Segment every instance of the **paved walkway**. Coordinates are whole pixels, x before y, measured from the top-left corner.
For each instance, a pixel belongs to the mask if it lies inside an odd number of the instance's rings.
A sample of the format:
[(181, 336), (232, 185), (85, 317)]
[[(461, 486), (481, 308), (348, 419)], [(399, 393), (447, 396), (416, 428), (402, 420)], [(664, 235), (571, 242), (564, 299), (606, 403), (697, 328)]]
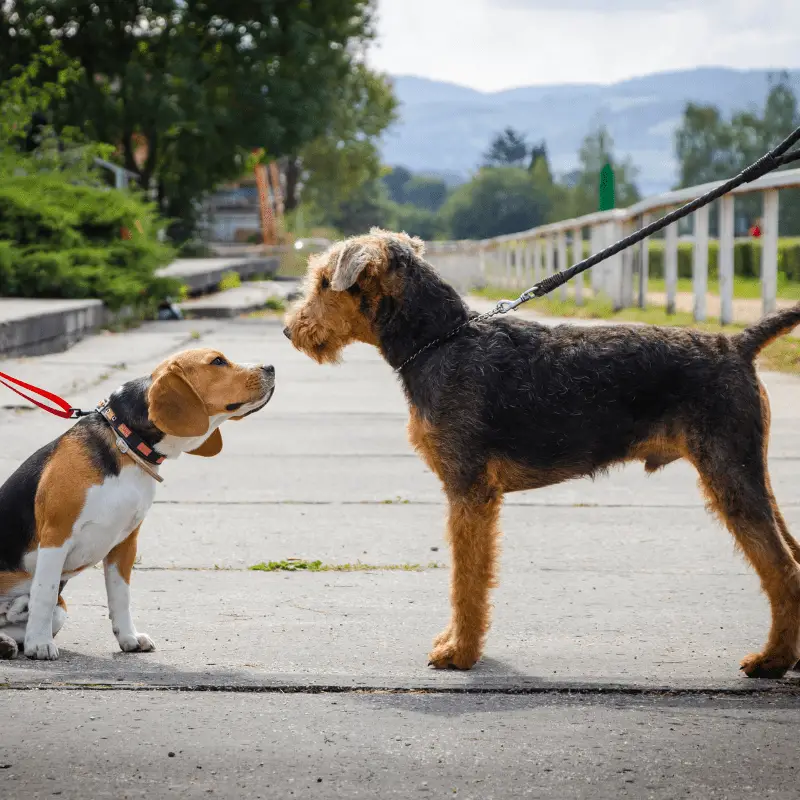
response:
[[(391, 371), (370, 347), (352, 347), (339, 367), (318, 367), (286, 344), (278, 319), (154, 322), (127, 334), (94, 336), (62, 355), (0, 363), (0, 369), (60, 391), (74, 403), (88, 408), (124, 380), (148, 372), (165, 354), (188, 346), (214, 345), (234, 359), (271, 361), (277, 368), (277, 392), (265, 411), (224, 428), (224, 450), (215, 460), (185, 457), (169, 466), (142, 531), (140, 558), (132, 583), (137, 625), (156, 640), (154, 654), (120, 654), (107, 618), (101, 569), (77, 578), (65, 589), (71, 617), (58, 638), (63, 658), (56, 663), (0, 662), (0, 700), (8, 722), (0, 728), (0, 764), (5, 797), (346, 797), (736, 798), (797, 796), (798, 680), (749, 682), (737, 673), (738, 658), (762, 645), (769, 613), (755, 576), (734, 552), (730, 536), (706, 515), (692, 470), (679, 462), (650, 479), (635, 465), (600, 478), (512, 496), (505, 507), (503, 558), (493, 626), (483, 661), (471, 673), (433, 672), (425, 664), (430, 641), (447, 620), (447, 553), (442, 534), (445, 511), (439, 486), (405, 441), (405, 399)], [(790, 526), (800, 532), (800, 379), (766, 373), (773, 409), (772, 471), (774, 487)], [(0, 479), (65, 425), (39, 412), (0, 410)], [(328, 565), (367, 564), (371, 569), (335, 572), (253, 572), (251, 564), (292, 558), (318, 560)]]

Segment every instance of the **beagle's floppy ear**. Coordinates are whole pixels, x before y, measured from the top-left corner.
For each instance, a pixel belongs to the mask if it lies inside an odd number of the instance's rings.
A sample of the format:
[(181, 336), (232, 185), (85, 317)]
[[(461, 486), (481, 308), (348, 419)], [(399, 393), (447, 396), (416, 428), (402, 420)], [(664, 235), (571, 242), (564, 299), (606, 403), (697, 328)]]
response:
[(206, 457), (211, 457), (215, 456), (221, 452), (223, 446), (223, 442), (220, 430), (218, 427), (197, 449), (188, 452), (191, 455)]
[(193, 437), (200, 436), (207, 432), (209, 425), (209, 419), (205, 404), (187, 379), (183, 370), (179, 365), (173, 362), (162, 372), (155, 377), (148, 393), (149, 418), (164, 433), (180, 437)]
[(338, 255), (331, 279), (331, 288), (335, 291), (346, 291), (356, 282), (361, 274), (369, 265), (378, 263), (385, 258), (380, 246), (374, 243), (356, 240), (349, 242), (345, 242)]

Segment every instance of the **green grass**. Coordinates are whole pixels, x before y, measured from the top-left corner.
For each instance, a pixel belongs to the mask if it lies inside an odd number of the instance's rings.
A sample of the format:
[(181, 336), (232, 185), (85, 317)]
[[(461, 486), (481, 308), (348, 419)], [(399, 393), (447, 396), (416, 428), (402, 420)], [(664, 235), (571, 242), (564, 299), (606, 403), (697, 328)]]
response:
[[(690, 328), (711, 333), (735, 333), (744, 329), (746, 325), (736, 324), (722, 326), (716, 319), (701, 323), (695, 322), (691, 314), (682, 312), (669, 315), (661, 307), (633, 308), (614, 311), (609, 299), (601, 297), (586, 300), (583, 306), (576, 306), (574, 302), (545, 298), (532, 301), (527, 309), (546, 316), (550, 316), (605, 320), (616, 322), (632, 322), (673, 327)], [(800, 374), (800, 339), (785, 336), (778, 339), (761, 352), (758, 362), (763, 369)], [(509, 289), (489, 288), (475, 292), (479, 296), (493, 301), (509, 297)]]
[[(761, 289), (760, 278), (747, 278), (736, 276), (734, 280), (734, 297), (744, 299), (761, 299)], [(777, 298), (800, 301), (800, 283), (787, 280), (783, 274), (778, 273)], [(648, 283), (648, 291), (666, 293), (666, 281), (661, 278), (649, 278)], [(693, 289), (692, 279), (682, 278), (678, 280), (677, 291), (691, 293)], [(708, 291), (713, 294), (719, 294), (719, 283), (717, 278), (708, 280)]]
[(275, 572), (285, 571), (290, 572), (302, 571), (313, 572), (351, 572), (374, 571), (394, 571), (419, 572), (429, 569), (438, 569), (444, 565), (434, 562), (429, 562), (426, 566), (418, 564), (410, 563), (380, 565), (368, 564), (360, 562), (341, 564), (325, 564), (320, 560), (309, 561), (302, 559), (285, 559), (280, 561), (261, 562), (248, 568), (252, 571)]
[(241, 276), (236, 271), (228, 271), (222, 275), (218, 288), (219, 291), (225, 291), (240, 287), (242, 283)]
[(250, 312), (247, 316), (251, 318), (271, 318), (278, 314), (282, 314), (286, 309), (286, 303), (284, 299), (280, 297), (270, 297), (264, 302), (264, 307), (256, 311)]

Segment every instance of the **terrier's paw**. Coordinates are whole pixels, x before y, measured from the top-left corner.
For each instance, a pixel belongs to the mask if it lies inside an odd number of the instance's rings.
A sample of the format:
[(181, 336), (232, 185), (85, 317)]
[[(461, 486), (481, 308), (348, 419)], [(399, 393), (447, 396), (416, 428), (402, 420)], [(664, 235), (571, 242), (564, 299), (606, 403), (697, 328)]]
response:
[(437, 648), (450, 640), (452, 633), (450, 624), (443, 631), (434, 638), (433, 643), (434, 648)]
[(453, 668), (464, 670), (470, 670), (479, 659), (480, 653), (473, 648), (467, 648), (459, 645), (453, 638), (435, 646), (429, 655), (429, 665), (437, 669)]
[(18, 651), (18, 645), (14, 639), (0, 632), (0, 659), (8, 660), (16, 658)]
[(750, 678), (767, 678), (774, 679), (781, 678), (797, 662), (793, 656), (779, 653), (770, 655), (765, 653), (750, 654), (741, 661), (740, 669)]
[(26, 657), (38, 660), (57, 660), (59, 656), (59, 651), (52, 639), (48, 640), (36, 640), (25, 638), (24, 651)]
[(118, 638), (119, 646), (123, 652), (150, 652), (155, 650), (155, 645), (149, 636), (143, 632), (138, 634), (121, 636)]

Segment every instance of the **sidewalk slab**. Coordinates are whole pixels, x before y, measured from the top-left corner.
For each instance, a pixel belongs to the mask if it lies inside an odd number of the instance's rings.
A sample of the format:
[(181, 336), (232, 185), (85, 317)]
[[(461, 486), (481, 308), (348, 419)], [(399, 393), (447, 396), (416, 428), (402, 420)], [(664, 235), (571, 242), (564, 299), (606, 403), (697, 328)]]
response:
[(757, 578), (749, 573), (650, 572), (636, 577), (608, 572), (502, 571), (499, 588), (494, 592), (494, 619), (482, 662), (469, 672), (432, 670), (426, 663), (432, 640), (445, 626), (449, 614), (447, 573), (439, 568), (421, 572), (294, 573), (211, 570), (136, 570), (131, 581), (136, 628), (151, 635), (158, 649), (148, 654), (121, 654), (108, 621), (102, 569), (93, 569), (70, 582), (63, 592), (71, 617), (56, 639), (62, 656), (56, 662), (35, 662), (22, 657), (0, 664), (0, 683), (17, 686), (104, 684), (175, 688), (318, 687), (456, 691), (546, 691), (590, 689), (755, 692), (800, 692), (800, 675), (776, 681), (748, 680), (738, 671), (739, 659), (762, 646), (769, 624), (767, 601), (759, 594)]
[(178, 259), (157, 272), (161, 276), (179, 279), (187, 287), (190, 294), (198, 294), (216, 289), (226, 272), (237, 272), (241, 278), (245, 279), (258, 275), (276, 275), (280, 265), (280, 256), (263, 256), (259, 257), (223, 257)]
[(25, 721), (25, 736), (9, 737), (3, 749), (3, 783), (9, 797), (114, 798), (386, 798), (496, 800), (521, 797), (566, 800), (676, 800), (748, 800), (754, 796), (790, 800), (797, 797), (796, 741), (794, 736), (800, 717), (793, 701), (699, 697), (656, 698), (459, 696), (420, 694), (245, 694), (94, 691), (6, 692), (2, 700), (7, 717)]
[(190, 299), (180, 304), (181, 311), (189, 318), (230, 318), (265, 308), (270, 301), (277, 300), (286, 305), (297, 291), (298, 281), (253, 281), (225, 291)]

